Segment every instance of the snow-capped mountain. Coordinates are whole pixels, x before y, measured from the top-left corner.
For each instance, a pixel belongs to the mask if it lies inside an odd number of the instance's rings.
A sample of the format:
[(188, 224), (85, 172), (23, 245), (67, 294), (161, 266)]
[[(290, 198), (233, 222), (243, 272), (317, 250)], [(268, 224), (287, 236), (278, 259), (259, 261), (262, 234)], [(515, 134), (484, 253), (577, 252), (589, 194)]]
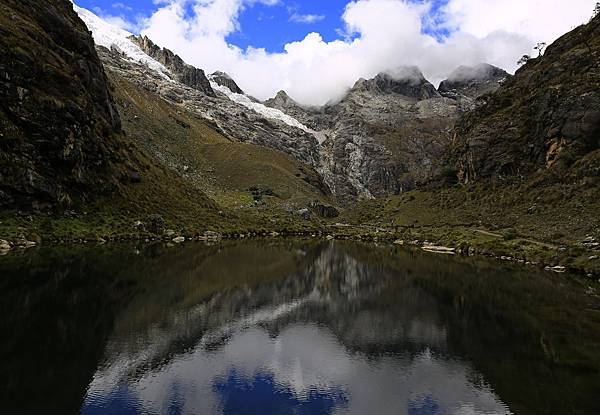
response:
[[(461, 88), (453, 94), (441, 94), (423, 76), (418, 68), (400, 68), (388, 74), (380, 74), (370, 80), (360, 79), (341, 102), (323, 107), (305, 107), (297, 104), (283, 92), (273, 99), (263, 103), (245, 94), (228, 75), (221, 73), (206, 76), (200, 68), (195, 68), (167, 49), (161, 48), (146, 37), (137, 37), (104, 21), (90, 11), (74, 6), (91, 31), (97, 44), (112, 50), (99, 53), (109, 73), (116, 73), (143, 86), (158, 85), (154, 90), (158, 96), (183, 106), (215, 124), (221, 132), (236, 140), (250, 142), (282, 151), (315, 168), (332, 191), (342, 201), (383, 196), (412, 189), (438, 173), (441, 166), (439, 162), (451, 140), (451, 126), (462, 111), (472, 108), (479, 91), (491, 92), (499, 86), (495, 71), (490, 70), (491, 77), (482, 76), (477, 69), (461, 71), (469, 88)], [(154, 77), (142, 68), (155, 72)], [(132, 65), (123, 65), (125, 59)]]
[[(109, 49), (114, 48), (123, 53), (130, 59), (146, 66), (150, 69), (155, 71), (164, 78), (170, 80), (174, 78), (173, 74), (161, 63), (150, 56), (132, 39), (134, 35), (105, 21), (90, 11), (74, 4), (74, 9), (86, 24), (92, 33), (95, 43), (99, 46), (103, 46)], [(280, 121), (292, 127), (302, 129), (303, 131), (310, 132), (308, 128), (298, 121), (279, 110), (267, 107), (261, 103), (250, 99), (246, 95), (233, 92), (228, 87), (211, 82), (213, 89), (220, 92), (232, 101), (245, 107), (269, 119)]]

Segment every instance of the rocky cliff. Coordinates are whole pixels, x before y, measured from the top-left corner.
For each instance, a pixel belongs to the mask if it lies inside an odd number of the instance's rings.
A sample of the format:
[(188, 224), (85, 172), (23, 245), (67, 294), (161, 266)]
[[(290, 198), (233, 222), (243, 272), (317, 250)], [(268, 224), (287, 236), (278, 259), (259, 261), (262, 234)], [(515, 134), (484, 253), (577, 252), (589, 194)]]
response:
[(158, 47), (147, 36), (132, 36), (130, 39), (136, 44), (149, 56), (164, 65), (174, 76), (177, 81), (183, 84), (199, 91), (209, 96), (216, 96), (203, 70), (192, 66), (186, 63), (177, 55), (167, 49)]
[(320, 107), (302, 107), (283, 92), (265, 103), (293, 115), (306, 125), (322, 134), (320, 151), (331, 175), (329, 184), (342, 203), (362, 198), (379, 197), (411, 190), (438, 173), (441, 159), (451, 139), (450, 131), (454, 121), (462, 109), (462, 104), (456, 99), (442, 97), (417, 68), (409, 67), (376, 76), (370, 80), (360, 79), (340, 102)]
[(464, 97), (474, 99), (486, 94), (496, 92), (502, 84), (511, 76), (505, 71), (497, 67), (487, 64), (481, 64), (476, 66), (461, 66), (451, 73), (447, 79), (441, 82), (438, 90), (441, 95), (451, 98)]
[(569, 166), (584, 156), (600, 147), (600, 17), (596, 17), (588, 24), (579, 27), (559, 39), (548, 48), (542, 57), (530, 60), (509, 79), (493, 94), (486, 97), (483, 105), (464, 115), (458, 123), (454, 132), (453, 155), (459, 178), (463, 182), (470, 182), (482, 178), (522, 177), (537, 171), (556, 166)]
[(95, 50), (93, 40), (84, 24), (73, 10), (72, 3), (67, 0), (3, 0), (0, 4), (0, 206), (12, 205), (40, 207), (57, 203), (69, 204), (73, 199), (91, 193), (100, 193), (108, 189), (111, 179), (110, 163), (114, 157), (113, 138), (120, 130), (120, 120), (112, 99), (102, 65)]
[(210, 80), (216, 83), (227, 88), (234, 93), (239, 94), (244, 94), (244, 92), (230, 76), (226, 73), (219, 71), (210, 74)]
[(397, 94), (409, 98), (421, 100), (440, 97), (434, 86), (426, 80), (421, 71), (415, 67), (400, 68), (390, 73), (381, 73), (372, 79), (366, 80), (361, 78), (354, 86), (352, 91), (360, 91), (384, 94)]

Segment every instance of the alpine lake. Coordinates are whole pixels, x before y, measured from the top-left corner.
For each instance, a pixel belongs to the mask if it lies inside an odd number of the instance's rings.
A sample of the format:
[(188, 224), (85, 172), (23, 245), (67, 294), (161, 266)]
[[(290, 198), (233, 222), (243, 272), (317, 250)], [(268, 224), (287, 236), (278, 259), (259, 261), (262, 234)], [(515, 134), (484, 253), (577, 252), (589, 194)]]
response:
[(421, 415), (528, 414), (600, 414), (600, 301), (598, 285), (577, 276), (547, 272), (504, 262), (431, 254), (395, 246), (336, 241), (268, 239), (249, 241), (225, 241), (212, 245), (193, 243), (175, 246), (122, 244), (74, 247), (45, 247), (0, 257), (0, 340), (1, 412), (5, 414), (397, 414)]

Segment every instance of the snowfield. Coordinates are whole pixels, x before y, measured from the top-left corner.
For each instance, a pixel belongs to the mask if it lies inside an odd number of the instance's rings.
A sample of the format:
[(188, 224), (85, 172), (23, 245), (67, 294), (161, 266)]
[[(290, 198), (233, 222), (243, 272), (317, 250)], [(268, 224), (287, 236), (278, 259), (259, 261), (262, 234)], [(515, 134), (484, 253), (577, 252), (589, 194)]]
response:
[(252, 101), (248, 96), (241, 94), (234, 93), (228, 88), (210, 80), (210, 75), (209, 77), (211, 86), (215, 91), (219, 91), (225, 95), (231, 100), (267, 118), (278, 120), (286, 124), (312, 134), (314, 132), (294, 118), (277, 109), (271, 108), (257, 102)]
[[(116, 47), (129, 58), (134, 61), (142, 64), (155, 71), (165, 79), (172, 81), (171, 74), (169, 70), (159, 62), (147, 55), (142, 49), (129, 39), (133, 34), (122, 29), (112, 25), (90, 11), (73, 4), (73, 8), (91, 31), (96, 44), (107, 48)], [(210, 83), (213, 89), (222, 93), (232, 101), (245, 107), (267, 118), (280, 121), (288, 125), (302, 130), (309, 133), (314, 134), (314, 132), (294, 118), (277, 109), (270, 108), (260, 103), (252, 101), (248, 96), (232, 92), (229, 88), (210, 81)]]
[(88, 10), (73, 4), (73, 8), (92, 33), (94, 40), (96, 44), (110, 49), (113, 46), (117, 48), (133, 61), (141, 63), (160, 74), (165, 79), (171, 80), (170, 72), (160, 63), (147, 55), (142, 49), (129, 39), (133, 34), (110, 24)]

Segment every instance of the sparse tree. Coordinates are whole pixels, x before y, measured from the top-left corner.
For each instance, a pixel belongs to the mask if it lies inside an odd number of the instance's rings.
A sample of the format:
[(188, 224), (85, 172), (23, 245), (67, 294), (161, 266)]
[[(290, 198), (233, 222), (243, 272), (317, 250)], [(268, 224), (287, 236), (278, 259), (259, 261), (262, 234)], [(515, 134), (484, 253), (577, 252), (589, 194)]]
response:
[(600, 15), (600, 2), (597, 2), (594, 9), (592, 17), (592, 19)]
[(545, 42), (540, 42), (539, 41), (533, 49), (538, 51), (538, 57), (540, 57), (543, 55), (545, 48), (546, 50), (547, 43)]
[(519, 60), (517, 63), (519, 65), (523, 65), (525, 64), (531, 59), (529, 55), (523, 55)]

